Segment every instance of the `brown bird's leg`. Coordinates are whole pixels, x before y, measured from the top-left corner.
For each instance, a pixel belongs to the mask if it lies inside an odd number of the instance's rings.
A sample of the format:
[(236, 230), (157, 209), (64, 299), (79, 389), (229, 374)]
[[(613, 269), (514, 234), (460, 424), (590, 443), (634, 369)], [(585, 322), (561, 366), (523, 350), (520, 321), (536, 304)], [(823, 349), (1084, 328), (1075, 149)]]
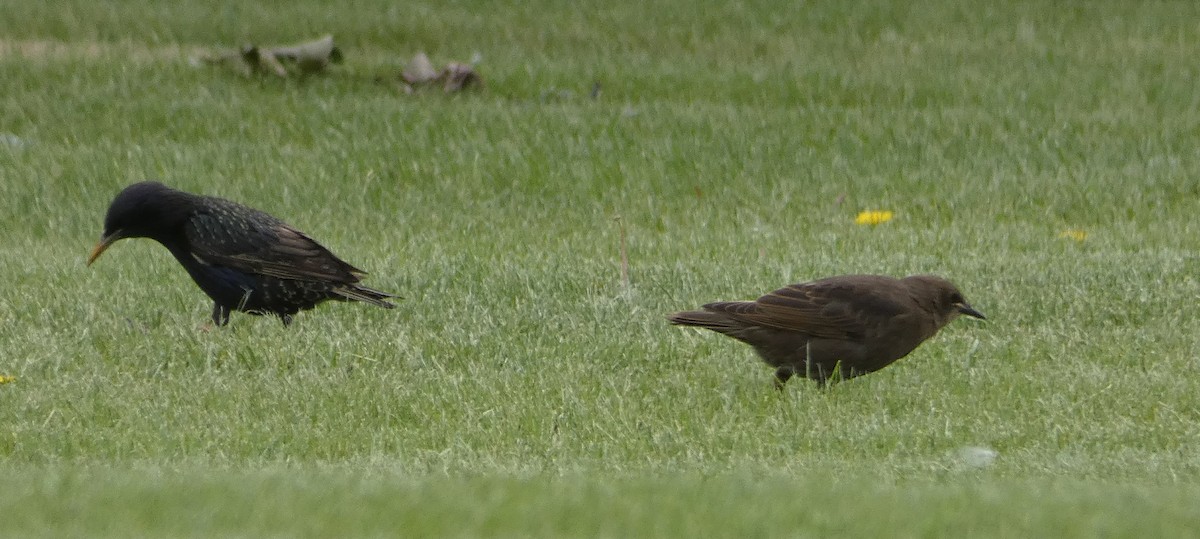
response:
[(219, 327), (227, 325), (230, 317), (230, 310), (224, 307), (218, 303), (214, 302), (214, 307), (212, 313), (212, 320), (215, 325)]
[(284, 326), (287, 327), (289, 326), (293, 319), (293, 316), (289, 314), (281, 314), (279, 316)]
[(777, 390), (782, 391), (785, 385), (794, 374), (793, 368), (786, 366), (776, 368), (774, 385)]

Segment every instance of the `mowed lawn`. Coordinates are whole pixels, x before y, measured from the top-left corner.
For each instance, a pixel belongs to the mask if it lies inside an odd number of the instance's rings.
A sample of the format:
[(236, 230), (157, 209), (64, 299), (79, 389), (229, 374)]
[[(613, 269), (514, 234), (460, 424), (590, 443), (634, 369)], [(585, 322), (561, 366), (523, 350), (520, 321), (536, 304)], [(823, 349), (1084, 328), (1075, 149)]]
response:
[[(0, 536), (964, 536), (1191, 536), (1200, 528), (1200, 71), (1200, 5), (1184, 2), (847, 3), (766, 1), (729, 3), (386, 2), (186, 2), (3, 1), (0, 10), (0, 228)], [(226, 329), (207, 327), (211, 303), (162, 247), (148, 240), (120, 241), (90, 268), (84, 265), (113, 194), (148, 177), (191, 192), (224, 196), (278, 215), (371, 274), (365, 284), (403, 296), (394, 310), (333, 302), (298, 315), (294, 324), (236, 313)], [(664, 315), (715, 300), (748, 299), (785, 284), (844, 273), (935, 273), (952, 279), (989, 321), (959, 320), (905, 359), (877, 373), (827, 389), (796, 379), (780, 394), (750, 347), (710, 332), (669, 327)], [(324, 74), (299, 80), (247, 77), (192, 63), (201, 51), (303, 41), (332, 32), (346, 58)], [(388, 80), (419, 50), (439, 64), (476, 58), (487, 87), (464, 95), (406, 94)], [(854, 223), (861, 210), (892, 210), (894, 219), (873, 227)]]

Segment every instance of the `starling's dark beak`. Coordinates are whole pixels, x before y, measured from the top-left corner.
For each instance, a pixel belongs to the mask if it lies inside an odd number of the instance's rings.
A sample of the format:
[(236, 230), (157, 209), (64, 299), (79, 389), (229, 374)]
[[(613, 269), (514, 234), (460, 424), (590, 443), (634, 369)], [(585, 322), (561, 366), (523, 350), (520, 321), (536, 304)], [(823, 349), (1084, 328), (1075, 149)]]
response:
[(956, 303), (954, 306), (956, 307), (959, 313), (979, 319), (986, 320), (986, 317), (980, 312), (976, 310), (968, 304), (964, 303)]
[(122, 238), (119, 230), (111, 234), (102, 237), (101, 239), (92, 250), (87, 260), (86, 264), (89, 266), (97, 259), (101, 256), (104, 251), (116, 241)]

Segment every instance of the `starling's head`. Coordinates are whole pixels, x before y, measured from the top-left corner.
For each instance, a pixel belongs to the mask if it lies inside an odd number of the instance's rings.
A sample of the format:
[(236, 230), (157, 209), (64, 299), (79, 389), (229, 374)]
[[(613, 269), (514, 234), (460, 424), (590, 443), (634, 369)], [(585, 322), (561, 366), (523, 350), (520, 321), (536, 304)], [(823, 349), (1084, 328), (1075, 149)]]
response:
[(92, 251), (87, 261), (88, 266), (95, 261), (112, 243), (123, 238), (146, 237), (163, 239), (187, 217), (184, 213), (187, 194), (169, 188), (157, 182), (140, 182), (129, 186), (119, 193), (112, 202), (105, 217), (104, 228), (101, 238)]
[(937, 318), (939, 327), (952, 321), (960, 315), (965, 315), (980, 319), (987, 319), (982, 313), (976, 310), (968, 304), (961, 293), (954, 284), (940, 277), (929, 275), (918, 275), (907, 277), (903, 280), (912, 292), (913, 297)]

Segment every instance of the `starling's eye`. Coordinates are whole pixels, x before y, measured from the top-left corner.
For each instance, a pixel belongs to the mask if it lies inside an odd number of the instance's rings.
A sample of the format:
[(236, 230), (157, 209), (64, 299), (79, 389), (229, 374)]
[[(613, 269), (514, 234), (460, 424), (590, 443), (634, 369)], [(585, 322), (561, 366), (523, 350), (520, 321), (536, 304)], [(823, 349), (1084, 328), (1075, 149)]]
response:
[(953, 293), (950, 298), (951, 304), (964, 303), (965, 301), (963, 297), (960, 293)]

